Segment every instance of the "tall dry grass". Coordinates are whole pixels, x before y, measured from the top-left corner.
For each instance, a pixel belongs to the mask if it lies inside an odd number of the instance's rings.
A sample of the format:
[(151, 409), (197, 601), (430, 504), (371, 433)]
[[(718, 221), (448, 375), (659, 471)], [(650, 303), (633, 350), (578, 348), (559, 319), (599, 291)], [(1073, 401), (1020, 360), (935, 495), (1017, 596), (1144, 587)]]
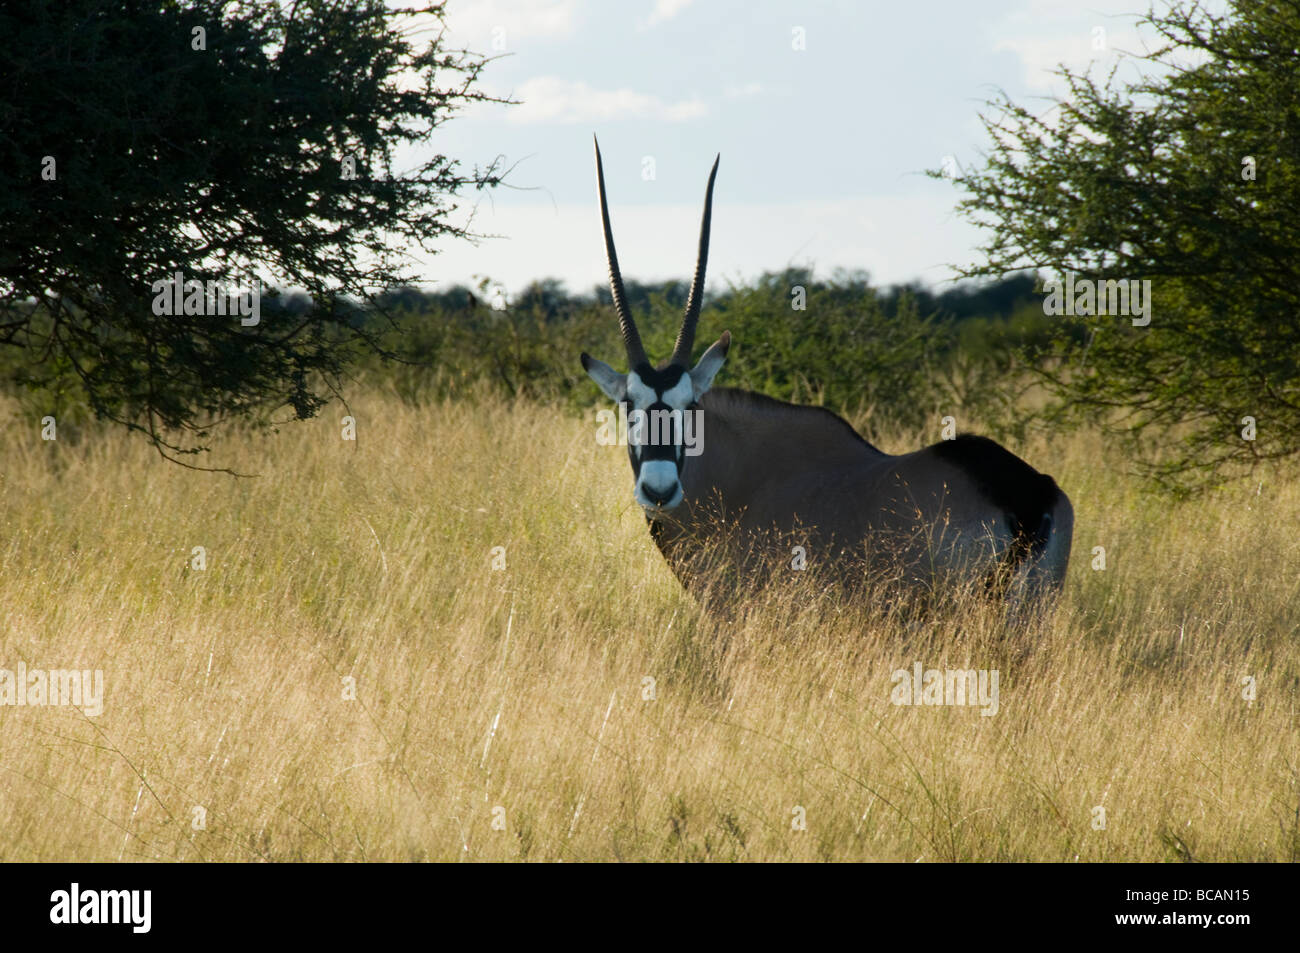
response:
[[(358, 441), (340, 439), (340, 410), (273, 435), (230, 434), (213, 457), (253, 478), (196, 473), (163, 462), (136, 439), (92, 428), (75, 440), (41, 441), (38, 422), (14, 417), (1, 431), (0, 667), (103, 669), (104, 712), (92, 718), (71, 707), (0, 707), (0, 858), (8, 860), (868, 860), (1294, 860), (1300, 850), (1300, 597), (1300, 482), (1274, 475), (1180, 506), (1146, 495), (1092, 434), (1012, 448), (1057, 478), (1073, 498), (1078, 521), (1068, 586), (1056, 617), (1012, 637), (978, 604), (905, 625), (865, 607), (833, 606), (790, 584), (729, 623), (704, 616), (668, 572), (632, 502), (624, 450), (595, 445), (595, 425), (535, 405), (486, 401), (416, 408), (379, 394), (354, 404)], [(892, 672), (920, 662), (927, 668), (999, 669), (999, 710), (891, 705)], [(900, 438), (896, 451), (934, 440), (938, 433)], [(1091, 569), (1093, 546), (1105, 546), (1106, 570)], [(206, 548), (206, 570), (190, 568), (195, 546)], [(491, 568), (495, 546), (504, 547), (505, 570)]]

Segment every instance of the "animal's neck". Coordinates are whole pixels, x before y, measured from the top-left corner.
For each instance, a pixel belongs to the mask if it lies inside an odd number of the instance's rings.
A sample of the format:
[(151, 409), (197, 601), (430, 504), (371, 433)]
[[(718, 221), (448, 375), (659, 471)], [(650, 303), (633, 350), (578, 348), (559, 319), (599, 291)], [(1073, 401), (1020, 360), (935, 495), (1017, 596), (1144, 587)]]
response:
[(749, 505), (765, 488), (794, 483), (808, 476), (835, 471), (839, 467), (860, 465), (865, 458), (887, 456), (863, 440), (846, 421), (824, 408), (790, 404), (743, 390), (720, 389), (707, 393), (700, 402), (704, 431), (699, 456), (688, 457), (682, 475), (686, 498), (702, 502), (716, 495), (730, 510)]
[(671, 513), (651, 521), (651, 534), (674, 571), (686, 582), (690, 563), (705, 544), (747, 547), (746, 534), (759, 529), (785, 529), (819, 481), (845, 467), (860, 467), (865, 460), (887, 457), (864, 440), (840, 417), (822, 408), (793, 405), (742, 390), (716, 389), (706, 394), (699, 403), (703, 427), (699, 456), (687, 456), (681, 476), (686, 501)]

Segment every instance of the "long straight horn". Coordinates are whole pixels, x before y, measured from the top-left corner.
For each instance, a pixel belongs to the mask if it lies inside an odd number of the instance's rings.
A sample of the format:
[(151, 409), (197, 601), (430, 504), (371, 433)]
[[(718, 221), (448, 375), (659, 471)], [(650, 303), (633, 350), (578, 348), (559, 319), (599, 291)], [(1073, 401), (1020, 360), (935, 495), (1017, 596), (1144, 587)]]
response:
[(630, 370), (641, 364), (649, 363), (637, 329), (628, 306), (613, 239), (606, 197), (602, 161), (598, 143), (593, 135), (598, 177), (598, 187), (605, 245), (613, 303), (618, 316)]
[(720, 160), (720, 153), (714, 163), (709, 177), (701, 226), (697, 262), (682, 325), (678, 335), (670, 362), (686, 367), (690, 367), (696, 327), (702, 305), (710, 236), (711, 212), (714, 184)]

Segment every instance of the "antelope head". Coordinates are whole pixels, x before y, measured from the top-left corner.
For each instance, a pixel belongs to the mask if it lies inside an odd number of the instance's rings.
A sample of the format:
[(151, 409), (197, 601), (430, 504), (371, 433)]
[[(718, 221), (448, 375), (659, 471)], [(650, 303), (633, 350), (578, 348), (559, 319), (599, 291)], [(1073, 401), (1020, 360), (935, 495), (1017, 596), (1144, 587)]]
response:
[[(656, 369), (648, 359), (627, 302), (612, 235), (599, 147), (596, 143), (596, 162), (599, 198), (612, 299), (619, 321), (629, 369), (626, 375), (583, 352), (581, 356), (583, 368), (611, 400), (628, 403), (629, 432), (634, 430), (632, 420), (650, 421), (649, 427), (642, 426), (627, 435), (629, 456), (634, 476), (634, 498), (650, 515), (677, 507), (684, 498), (681, 476), (687, 455), (682, 425), (686, 414), (706, 392), (724, 362), (731, 340), (727, 331), (704, 353), (693, 369), (690, 363), (703, 296), (710, 231), (712, 195), (720, 156), (715, 160), (708, 181), (700, 234), (697, 261), (684, 316), (670, 359)], [(669, 420), (668, 428), (655, 426), (658, 420)]]

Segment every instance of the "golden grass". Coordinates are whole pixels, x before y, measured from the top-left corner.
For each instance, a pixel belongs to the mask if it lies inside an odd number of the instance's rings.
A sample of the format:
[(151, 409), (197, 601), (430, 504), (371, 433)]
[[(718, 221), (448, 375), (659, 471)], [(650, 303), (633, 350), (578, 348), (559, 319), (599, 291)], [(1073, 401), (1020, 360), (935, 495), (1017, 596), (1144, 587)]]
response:
[[(1300, 849), (1300, 661), (1300, 482), (1273, 475), (1179, 507), (1144, 494), (1090, 433), (1015, 448), (1068, 489), (1078, 514), (1069, 584), (1056, 617), (1017, 637), (1004, 635), (994, 614), (975, 605), (910, 626), (783, 589), (730, 624), (704, 616), (672, 579), (633, 505), (624, 450), (595, 445), (595, 425), (537, 406), (486, 401), (414, 408), (380, 394), (357, 402), (358, 442), (340, 439), (340, 410), (269, 436), (232, 432), (212, 458), (256, 478), (196, 473), (163, 462), (137, 439), (91, 428), (78, 440), (41, 441), (36, 421), (15, 418), (0, 431), (3, 530), (0, 534), (0, 667), (103, 669), (104, 712), (92, 718), (71, 707), (0, 707), (0, 858), (7, 860), (1043, 860), (1295, 860)], [(999, 710), (891, 705), (891, 673), (919, 661), (927, 668), (999, 669)], [(194, 546), (206, 547), (207, 569), (188, 568)], [(1107, 569), (1092, 570), (1092, 547), (1105, 546)], [(936, 439), (937, 431), (886, 448), (897, 451)], [(506, 569), (492, 569), (493, 546), (505, 547)], [(1257, 698), (1243, 699), (1243, 677), (1255, 677)]]

